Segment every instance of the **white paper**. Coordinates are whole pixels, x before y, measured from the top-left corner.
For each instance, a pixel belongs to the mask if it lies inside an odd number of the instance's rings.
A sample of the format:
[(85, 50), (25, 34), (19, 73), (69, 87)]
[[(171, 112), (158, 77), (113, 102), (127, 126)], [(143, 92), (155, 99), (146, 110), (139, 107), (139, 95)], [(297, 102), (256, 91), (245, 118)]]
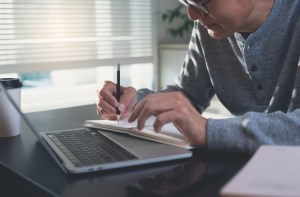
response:
[(221, 196), (260, 196), (275, 197), (279, 196), (290, 197), (300, 197), (300, 146), (271, 146), (263, 145), (258, 150), (250, 160), (221, 190)]
[(165, 124), (161, 129), (162, 130), (158, 133), (157, 134), (154, 130), (153, 125), (155, 121), (155, 117), (151, 116), (145, 123), (145, 125), (144, 129), (140, 130), (137, 129), (137, 121), (130, 123), (126, 120), (122, 120), (118, 123), (117, 121), (113, 120), (86, 120), (85, 122), (85, 126), (90, 127), (100, 128), (104, 128), (108, 130), (121, 133), (125, 133), (136, 136), (137, 137), (167, 144), (181, 147), (189, 149), (193, 148), (185, 141), (184, 137), (177, 129), (172, 123)]

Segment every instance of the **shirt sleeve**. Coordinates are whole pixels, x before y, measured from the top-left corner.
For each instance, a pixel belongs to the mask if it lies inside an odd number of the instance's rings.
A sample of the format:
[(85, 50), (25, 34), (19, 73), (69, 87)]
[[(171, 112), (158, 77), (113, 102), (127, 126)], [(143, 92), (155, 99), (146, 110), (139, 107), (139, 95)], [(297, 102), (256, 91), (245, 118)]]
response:
[(279, 111), (271, 113), (248, 112), (241, 116), (235, 118), (221, 119), (209, 119), (207, 127), (207, 133), (208, 149), (218, 151), (228, 151), (237, 152), (254, 153), (260, 145), (265, 144), (290, 145), (300, 145), (300, 123), (299, 119), (300, 115), (300, 107), (291, 112), (287, 113)]
[(300, 145), (300, 70), (300, 61), (299, 59), (296, 77), (291, 100), (291, 104), (287, 112), (283, 112), (278, 110), (270, 113), (260, 112), (248, 112), (241, 116), (227, 119), (209, 119), (207, 127), (207, 145), (209, 150), (254, 153), (260, 145), (265, 144), (290, 145)]

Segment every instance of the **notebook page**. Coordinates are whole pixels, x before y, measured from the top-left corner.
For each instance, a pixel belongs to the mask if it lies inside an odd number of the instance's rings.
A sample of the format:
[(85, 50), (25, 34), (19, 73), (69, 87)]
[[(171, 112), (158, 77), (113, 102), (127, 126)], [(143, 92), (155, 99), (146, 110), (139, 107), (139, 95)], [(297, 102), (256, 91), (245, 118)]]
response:
[(191, 148), (188, 144), (184, 139), (184, 137), (177, 129), (172, 123), (169, 123), (164, 125), (159, 133), (154, 132), (153, 124), (155, 120), (155, 116), (151, 116), (145, 123), (145, 127), (141, 130), (137, 130), (137, 121), (130, 123), (126, 120), (117, 121), (115, 120), (86, 120), (85, 122), (85, 126), (90, 127), (106, 129), (113, 131), (122, 133), (126, 133), (139, 137), (146, 139), (178, 146), (186, 148)]
[[(137, 121), (130, 123), (126, 120), (120, 120), (119, 122), (115, 120), (87, 120), (86, 119), (85, 124), (97, 126), (100, 128), (115, 128), (120, 129), (124, 128), (125, 130), (135, 128), (137, 128)], [(146, 121), (145, 126), (146, 127), (152, 127), (153, 124), (155, 119), (154, 118), (150, 118)]]

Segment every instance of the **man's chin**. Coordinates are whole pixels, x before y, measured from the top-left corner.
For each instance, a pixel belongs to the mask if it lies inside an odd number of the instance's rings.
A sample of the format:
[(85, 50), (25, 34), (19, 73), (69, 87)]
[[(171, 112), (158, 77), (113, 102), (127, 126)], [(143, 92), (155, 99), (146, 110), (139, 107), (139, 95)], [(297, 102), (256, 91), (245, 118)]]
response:
[(218, 40), (223, 39), (229, 36), (223, 32), (219, 32), (211, 29), (207, 29), (209, 35), (213, 38)]

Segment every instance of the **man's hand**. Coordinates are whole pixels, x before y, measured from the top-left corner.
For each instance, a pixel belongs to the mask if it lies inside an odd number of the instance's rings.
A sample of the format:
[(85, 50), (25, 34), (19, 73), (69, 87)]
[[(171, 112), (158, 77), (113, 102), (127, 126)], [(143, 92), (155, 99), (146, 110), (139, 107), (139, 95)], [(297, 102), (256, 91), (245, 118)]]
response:
[(120, 101), (118, 102), (115, 96), (116, 96), (116, 84), (110, 81), (106, 81), (101, 89), (97, 91), (98, 95), (97, 106), (97, 114), (103, 118), (105, 119), (116, 120), (116, 108), (118, 108), (121, 114), (120, 113), (120, 118), (123, 119), (129, 116), (137, 101), (136, 94), (137, 91), (132, 87), (121, 87), (120, 95), (121, 93)]
[(147, 96), (138, 104), (137, 104), (128, 120), (130, 122), (134, 122), (137, 118), (138, 124), (138, 129), (143, 129), (145, 125), (145, 121), (151, 116), (157, 117), (153, 125), (156, 132), (159, 132), (164, 124), (172, 122), (177, 129), (184, 135), (189, 143), (193, 146), (205, 146), (207, 142), (207, 133), (206, 129), (208, 120), (202, 116), (195, 108), (187, 98), (180, 92), (173, 92), (169, 93), (163, 93), (151, 94)]

